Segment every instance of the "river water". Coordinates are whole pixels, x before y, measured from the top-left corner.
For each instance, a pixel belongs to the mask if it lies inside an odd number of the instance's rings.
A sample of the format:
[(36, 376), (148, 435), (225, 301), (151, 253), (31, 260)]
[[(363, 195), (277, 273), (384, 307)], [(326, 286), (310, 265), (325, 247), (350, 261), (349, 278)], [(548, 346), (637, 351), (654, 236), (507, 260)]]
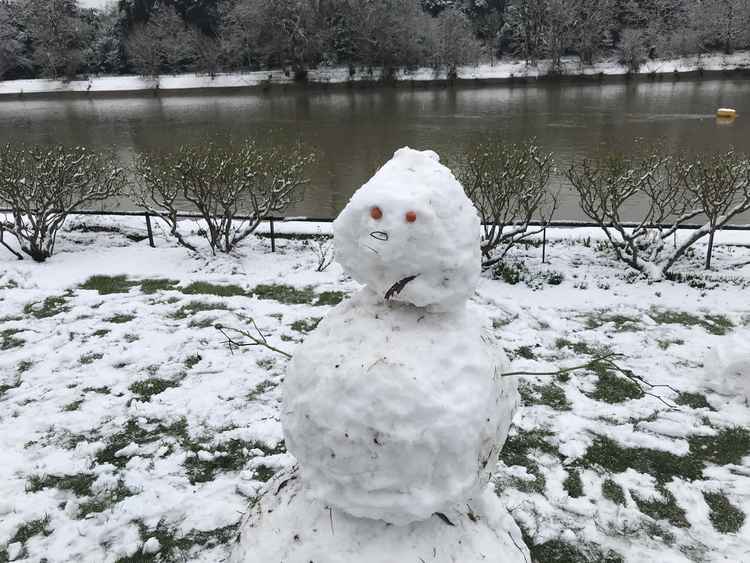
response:
[[(300, 139), (318, 150), (319, 158), (311, 173), (304, 201), (287, 213), (315, 217), (335, 217), (351, 195), (398, 147), (432, 148), (447, 160), (488, 131), (514, 142), (534, 137), (543, 148), (554, 153), (559, 170), (564, 170), (572, 160), (593, 154), (605, 146), (628, 150), (638, 139), (661, 140), (668, 146), (687, 153), (730, 149), (750, 153), (750, 80), (724, 78), (592, 83), (537, 82), (529, 85), (381, 87), (361, 88), (294, 88), (236, 93), (136, 97), (17, 99), (0, 101), (0, 128), (3, 142), (23, 141), (49, 143), (82, 144), (97, 148), (112, 147), (125, 163), (138, 151), (189, 142), (255, 135), (286, 141)], [(561, 192), (561, 204), (556, 219), (574, 220), (585, 219), (561, 173), (553, 177), (552, 188)], [(731, 124), (716, 123), (715, 110), (724, 106), (737, 108), (741, 116)], [(630, 219), (637, 219), (638, 209), (633, 207)]]

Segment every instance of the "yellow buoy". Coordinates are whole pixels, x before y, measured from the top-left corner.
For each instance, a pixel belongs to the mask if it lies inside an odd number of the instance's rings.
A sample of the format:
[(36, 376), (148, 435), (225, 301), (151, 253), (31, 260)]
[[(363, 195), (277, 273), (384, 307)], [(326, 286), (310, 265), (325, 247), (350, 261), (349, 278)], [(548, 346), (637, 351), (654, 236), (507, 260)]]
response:
[(719, 108), (716, 112), (716, 116), (722, 118), (734, 118), (737, 116), (737, 112), (735, 109), (727, 108)]

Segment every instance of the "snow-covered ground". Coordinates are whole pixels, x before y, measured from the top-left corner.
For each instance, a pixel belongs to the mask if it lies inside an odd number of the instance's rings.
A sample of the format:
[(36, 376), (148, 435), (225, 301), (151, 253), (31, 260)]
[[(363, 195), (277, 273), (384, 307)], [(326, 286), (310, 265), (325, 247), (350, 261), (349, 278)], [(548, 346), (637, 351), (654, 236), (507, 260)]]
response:
[[(71, 81), (43, 79), (31, 79), (0, 81), (0, 95), (12, 95), (61, 92), (102, 93), (147, 91), (151, 90), (168, 91), (219, 88), (241, 88), (289, 84), (294, 82), (293, 77), (280, 70), (237, 73), (220, 73), (212, 77), (206, 74), (163, 75), (157, 78), (149, 78), (137, 76), (103, 76)], [(725, 71), (750, 68), (750, 51), (738, 51), (731, 55), (714, 54), (671, 59), (648, 60), (641, 69), (641, 74), (669, 74), (702, 71)], [(498, 80), (536, 78), (549, 74), (550, 62), (542, 60), (537, 65), (529, 65), (517, 60), (501, 60), (490, 63), (460, 67), (457, 75), (464, 80)], [(346, 67), (323, 67), (308, 71), (308, 82), (326, 84), (373, 81), (381, 78), (382, 72), (379, 68), (372, 71), (360, 70), (352, 76)], [(614, 59), (606, 60), (590, 65), (582, 66), (577, 58), (571, 57), (563, 60), (564, 75), (588, 75), (625, 76), (629, 70)], [(401, 70), (396, 73), (396, 80), (421, 82), (446, 79), (445, 71), (437, 71), (433, 68), (420, 68), (412, 70)]]
[[(192, 255), (159, 234), (155, 250), (148, 247), (141, 219), (71, 221), (59, 240), (57, 254), (44, 265), (19, 260), (0, 249), (0, 561), (221, 561), (228, 555), (241, 517), (266, 479), (293, 460), (284, 450), (278, 410), (286, 358), (261, 347), (228, 350), (214, 324), (250, 328), (252, 318), (273, 345), (291, 354), (333, 304), (358, 288), (336, 265), (316, 273), (315, 243), (280, 239), (273, 255), (265, 238), (250, 240), (235, 256)], [(544, 265), (539, 247), (520, 248), (497, 280), (484, 276), (473, 300), (493, 319), (496, 343), (510, 354), (513, 370), (546, 371), (580, 364), (609, 351), (624, 354), (616, 363), (657, 386), (647, 395), (605, 366), (560, 377), (532, 376), (522, 383), (523, 401), (493, 479), (500, 497), (524, 531), (537, 561), (677, 562), (681, 561), (750, 561), (750, 408), (741, 398), (720, 389), (715, 349), (750, 349), (750, 233), (721, 234), (711, 274), (702, 274), (700, 245), (681, 265), (684, 280), (647, 283), (611, 261), (591, 231), (551, 231)]]

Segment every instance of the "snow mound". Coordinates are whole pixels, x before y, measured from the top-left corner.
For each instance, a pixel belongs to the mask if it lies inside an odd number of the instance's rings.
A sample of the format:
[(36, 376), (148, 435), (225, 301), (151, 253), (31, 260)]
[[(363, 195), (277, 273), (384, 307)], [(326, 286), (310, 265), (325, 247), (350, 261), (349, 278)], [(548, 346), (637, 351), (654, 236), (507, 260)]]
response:
[(720, 394), (738, 398), (742, 401), (750, 403), (750, 335), (746, 334), (726, 337), (722, 337), (719, 342), (705, 357), (704, 364), (706, 366), (708, 385)]
[[(383, 297), (437, 310), (445, 310), (459, 306), (474, 293), (481, 272), (480, 223), (476, 210), (449, 169), (440, 164), (438, 155), (432, 151), (418, 151), (406, 147), (401, 149), (363, 186), (358, 190), (333, 224), (336, 259), (355, 279)], [(400, 287), (402, 280), (409, 282)]]
[(357, 518), (327, 506), (306, 494), (305, 486), (295, 470), (282, 472), (269, 482), (265, 492), (250, 513), (242, 527), (242, 538), (230, 560), (234, 563), (353, 563), (383, 563), (428, 561), (432, 563), (478, 562), (493, 563), (528, 563), (531, 559), (518, 527), (490, 489), (485, 489), (477, 500), (455, 506), (426, 520), (405, 526), (390, 526), (384, 522)]
[(428, 314), (413, 305), (383, 302), (379, 296), (366, 289), (333, 309), (298, 349), (290, 363), (284, 383), (284, 405), (282, 417), (287, 447), (300, 462), (302, 475), (314, 497), (352, 515), (383, 520), (400, 525), (423, 519), (480, 494), (495, 466), (518, 402), (515, 379), (498, 376), (506, 368), (483, 338), (483, 322), (472, 306), (451, 312)]

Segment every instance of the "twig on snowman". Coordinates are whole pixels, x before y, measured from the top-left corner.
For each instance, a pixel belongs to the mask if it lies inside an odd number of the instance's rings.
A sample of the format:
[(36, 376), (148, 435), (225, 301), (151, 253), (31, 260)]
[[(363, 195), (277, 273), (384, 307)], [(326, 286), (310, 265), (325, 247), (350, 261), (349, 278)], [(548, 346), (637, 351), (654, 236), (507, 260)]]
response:
[(592, 370), (598, 367), (604, 367), (616, 372), (636, 384), (644, 395), (652, 397), (656, 399), (672, 410), (680, 410), (677, 406), (670, 403), (660, 396), (646, 389), (666, 388), (678, 394), (678, 390), (671, 386), (666, 384), (652, 384), (641, 376), (637, 375), (630, 370), (621, 367), (613, 361), (618, 358), (625, 357), (621, 354), (613, 353), (603, 355), (595, 357), (587, 363), (554, 371), (542, 372), (517, 371), (500, 373), (501, 377), (506, 377), (527, 375), (534, 376), (557, 376), (580, 370)]
[[(252, 346), (261, 346), (284, 356), (288, 359), (292, 359), (292, 355), (282, 350), (271, 345), (268, 341), (266, 337), (261, 331), (253, 319), (250, 319), (256, 334), (251, 333), (240, 329), (225, 327), (219, 323), (214, 326), (226, 339), (224, 343), (228, 345), (231, 353), (237, 348)], [(249, 342), (239, 342), (227, 333), (229, 331), (249, 339)]]

